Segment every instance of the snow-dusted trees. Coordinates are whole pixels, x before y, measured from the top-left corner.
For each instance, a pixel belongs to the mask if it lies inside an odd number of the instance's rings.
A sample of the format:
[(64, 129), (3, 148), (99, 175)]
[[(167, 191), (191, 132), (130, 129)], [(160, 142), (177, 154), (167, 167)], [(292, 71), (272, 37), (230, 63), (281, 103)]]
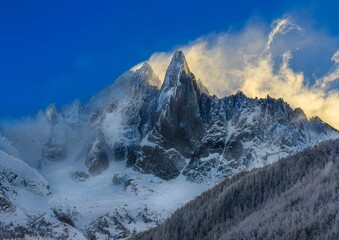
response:
[(133, 239), (146, 239), (150, 240), (163, 239), (178, 239), (182, 240), (201, 239), (321, 239), (339, 239), (339, 140), (325, 142), (319, 145), (266, 167), (237, 175), (231, 179), (227, 179), (212, 189), (206, 192), (177, 211), (166, 221), (158, 227), (138, 235)]

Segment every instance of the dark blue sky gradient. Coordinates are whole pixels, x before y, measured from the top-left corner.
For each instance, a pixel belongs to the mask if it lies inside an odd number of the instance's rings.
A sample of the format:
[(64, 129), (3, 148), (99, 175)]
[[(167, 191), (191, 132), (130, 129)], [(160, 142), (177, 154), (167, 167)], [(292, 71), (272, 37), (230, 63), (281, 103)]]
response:
[(54, 1), (38, 0), (32, 1), (0, 0), (0, 117), (17, 117), (33, 114), (50, 103), (57, 103), (58, 107), (77, 99), (84, 101), (112, 82), (121, 74), (137, 63), (146, 59), (156, 51), (169, 51), (198, 37), (213, 32), (222, 32), (230, 29), (237, 30), (242, 28), (250, 18), (257, 18), (268, 23), (288, 12), (300, 12), (315, 20), (311, 23), (335, 36), (339, 34), (338, 7), (337, 1), (305, 1), (305, 3), (290, 0), (280, 1), (216, 1), (212, 0), (198, 1), (102, 1), (77, 0), (69, 1)]

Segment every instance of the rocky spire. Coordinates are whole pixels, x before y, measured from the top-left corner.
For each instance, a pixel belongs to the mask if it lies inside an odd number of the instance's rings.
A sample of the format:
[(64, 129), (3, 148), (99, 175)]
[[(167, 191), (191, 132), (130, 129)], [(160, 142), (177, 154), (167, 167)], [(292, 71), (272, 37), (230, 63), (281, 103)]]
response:
[(175, 88), (179, 85), (180, 85), (180, 80), (182, 76), (188, 76), (192, 75), (190, 71), (183, 52), (181, 51), (177, 51), (173, 56), (173, 57), (167, 69), (164, 81), (162, 85), (160, 94), (158, 99), (158, 103), (157, 112), (161, 111), (166, 105), (168, 102), (170, 97), (173, 93)]
[(166, 90), (172, 87), (176, 86), (182, 74), (188, 74), (190, 73), (184, 54), (182, 51), (176, 51), (167, 69), (163, 85), (162, 84), (162, 89)]
[(159, 113), (158, 126), (157, 132), (165, 136), (168, 144), (165, 148), (169, 148), (174, 147), (182, 153), (188, 149), (202, 138), (203, 128), (198, 99), (199, 97), (199, 89), (195, 77), (190, 71), (184, 55), (182, 51), (176, 51), (167, 70), (164, 82), (161, 89), (158, 100), (157, 111)]

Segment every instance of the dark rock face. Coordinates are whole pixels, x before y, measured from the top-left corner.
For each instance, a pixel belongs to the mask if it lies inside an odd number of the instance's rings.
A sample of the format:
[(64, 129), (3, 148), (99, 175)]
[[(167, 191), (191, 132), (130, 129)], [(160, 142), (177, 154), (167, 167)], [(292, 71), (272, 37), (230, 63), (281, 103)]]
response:
[(114, 144), (113, 149), (114, 156), (115, 160), (124, 160), (126, 157), (126, 148), (122, 142), (118, 142)]
[(79, 182), (83, 182), (87, 180), (90, 176), (90, 175), (85, 172), (81, 171), (74, 171), (76, 172), (72, 172), (70, 175), (73, 180)]
[(15, 210), (15, 207), (7, 197), (5, 194), (5, 190), (4, 192), (3, 187), (0, 182), (0, 212), (11, 212)]
[(98, 175), (100, 174), (109, 167), (109, 161), (107, 156), (105, 152), (98, 152), (90, 158), (89, 159), (88, 158), (89, 162), (87, 165), (89, 169), (89, 173), (93, 175)]
[(153, 174), (163, 179), (168, 180), (172, 179), (178, 176), (185, 165), (185, 161), (181, 155), (173, 148), (166, 150), (160, 147), (143, 146), (140, 151), (141, 158), (138, 159), (134, 166), (134, 168), (144, 173)]
[[(199, 108), (197, 95), (200, 91), (197, 85), (194, 75), (189, 70), (184, 56), (182, 52), (177, 52), (174, 56), (168, 68), (164, 83), (158, 100), (158, 110), (162, 105), (164, 108), (161, 113), (156, 126), (156, 130), (160, 135), (165, 136), (165, 145), (168, 147), (173, 147), (184, 154), (190, 152), (196, 143), (196, 142), (201, 140), (203, 133), (203, 123)], [(168, 98), (164, 97), (170, 92), (172, 95)]]
[(69, 225), (73, 227), (75, 227), (75, 226), (74, 222), (70, 216), (61, 211), (58, 210), (60, 209), (53, 209), (53, 212), (56, 218), (61, 222)]
[(183, 73), (179, 79), (178, 85), (174, 93), (170, 98), (166, 109), (162, 113), (155, 128), (155, 129), (159, 135), (164, 136), (164, 144), (168, 148), (174, 148), (180, 151), (184, 155), (189, 154), (198, 141), (202, 140), (203, 132), (203, 124), (199, 109), (196, 93), (196, 89), (194, 89), (193, 81), (195, 81), (194, 76), (190, 74)]
[(99, 175), (109, 167), (109, 160), (110, 150), (108, 146), (105, 142), (100, 135), (89, 145), (89, 150), (86, 157), (85, 164), (87, 165), (89, 173), (92, 175)]

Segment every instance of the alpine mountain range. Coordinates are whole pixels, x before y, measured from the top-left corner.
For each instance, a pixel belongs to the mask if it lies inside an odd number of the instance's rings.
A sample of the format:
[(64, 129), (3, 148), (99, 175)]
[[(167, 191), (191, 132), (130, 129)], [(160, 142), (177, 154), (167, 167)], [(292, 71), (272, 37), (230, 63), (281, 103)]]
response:
[(176, 51), (161, 82), (147, 62), (139, 68), (127, 71), (106, 88), (94, 96), (85, 104), (75, 101), (59, 110), (52, 104), (45, 111), (41, 111), (27, 123), (10, 125), (1, 127), (0, 144), (0, 238), (40, 237), (47, 239), (123, 239), (160, 224), (176, 210), (205, 191), (235, 176), (240, 176), (245, 171), (260, 168), (299, 153), (322, 142), (339, 138), (339, 132), (318, 117), (308, 118), (301, 108), (293, 108), (282, 99), (266, 98), (249, 98), (242, 92), (221, 98), (211, 94), (201, 81), (191, 72), (182, 51)]

